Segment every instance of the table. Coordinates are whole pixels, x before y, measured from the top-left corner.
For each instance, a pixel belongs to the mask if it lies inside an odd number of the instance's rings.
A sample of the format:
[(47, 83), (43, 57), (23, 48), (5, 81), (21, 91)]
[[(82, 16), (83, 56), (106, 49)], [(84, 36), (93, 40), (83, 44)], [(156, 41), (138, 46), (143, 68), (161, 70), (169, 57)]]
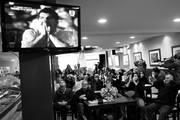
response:
[[(113, 108), (114, 112), (113, 110), (113, 113), (116, 113), (115, 108), (122, 106), (135, 105), (136, 105), (136, 100), (132, 99), (133, 98), (129, 98), (122, 96), (120, 98), (116, 98), (116, 99), (112, 101), (108, 101), (101, 103), (96, 102), (98, 101), (92, 102), (94, 101), (90, 102), (86, 101), (85, 104), (89, 110), (90, 111), (95, 111), (93, 110), (97, 111), (99, 109), (105, 108), (109, 108), (109, 107)], [(116, 117), (118, 116), (114, 114), (115, 120), (117, 119)], [(88, 117), (88, 119), (91, 113), (89, 112)]]

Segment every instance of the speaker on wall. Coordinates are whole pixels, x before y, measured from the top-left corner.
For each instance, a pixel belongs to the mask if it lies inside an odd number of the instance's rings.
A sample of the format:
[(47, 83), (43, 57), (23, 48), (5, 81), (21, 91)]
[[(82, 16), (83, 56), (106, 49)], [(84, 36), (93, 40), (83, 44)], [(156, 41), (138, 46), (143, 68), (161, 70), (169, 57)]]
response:
[(116, 50), (112, 50), (112, 55), (116, 55)]

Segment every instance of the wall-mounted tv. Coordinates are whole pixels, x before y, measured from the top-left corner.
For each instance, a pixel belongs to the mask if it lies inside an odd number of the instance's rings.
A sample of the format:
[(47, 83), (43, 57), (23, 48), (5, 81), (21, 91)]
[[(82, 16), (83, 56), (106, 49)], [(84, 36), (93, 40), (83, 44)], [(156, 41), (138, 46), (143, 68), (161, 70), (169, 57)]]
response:
[(74, 6), (58, 4), (46, 3), (41, 2), (17, 1), (12, 1), (8, 0), (3, 2), (1, 8), (2, 8), (1, 13), (2, 17), (2, 35), (3, 51), (39, 51), (47, 50), (51, 52), (72, 52), (80, 50), (81, 46), (80, 37), (80, 6)]

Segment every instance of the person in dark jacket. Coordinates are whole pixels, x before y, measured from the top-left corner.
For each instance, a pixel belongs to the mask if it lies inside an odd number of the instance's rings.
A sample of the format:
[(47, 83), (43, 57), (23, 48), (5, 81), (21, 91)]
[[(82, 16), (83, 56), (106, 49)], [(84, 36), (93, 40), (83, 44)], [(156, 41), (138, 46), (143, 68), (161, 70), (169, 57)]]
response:
[(151, 76), (153, 81), (150, 82), (152, 82), (157, 80), (160, 81), (164, 81), (165, 77), (165, 73), (162, 69), (161, 71), (158, 67), (156, 67), (152, 69), (152, 75)]
[(168, 72), (165, 76), (165, 77), (164, 81), (158, 80), (154, 81), (153, 84), (158, 90), (159, 91), (158, 93), (158, 97), (155, 101), (155, 102), (145, 107), (146, 115), (148, 119), (149, 120), (156, 120), (155, 112), (156, 114), (159, 110), (159, 116), (158, 120), (166, 120), (166, 119), (168, 116), (168, 114), (172, 109), (175, 103), (176, 96), (178, 92), (178, 89), (180, 89), (180, 82), (178, 82), (174, 81), (173, 75), (169, 73)]
[[(130, 76), (129, 81), (126, 85), (127, 88), (126, 88), (128, 91), (126, 93), (127, 96), (130, 97), (134, 98), (137, 102), (137, 105), (133, 106), (135, 105), (131, 105), (127, 107), (127, 116), (128, 120), (142, 120), (144, 117), (144, 97), (145, 99), (144, 92), (144, 82), (139, 80), (141, 79), (140, 78), (138, 72), (136, 72), (131, 75)], [(137, 113), (139, 114), (134, 114), (134, 110)]]
[(139, 82), (140, 81), (144, 84), (148, 84), (149, 82), (146, 76), (145, 77), (145, 73), (142, 71), (139, 72), (140, 75), (139, 78), (140, 76), (139, 80), (140, 78)]
[(92, 79), (92, 85), (91, 85), (93, 90), (96, 91), (100, 91), (103, 87), (103, 81), (101, 79), (100, 81), (99, 74), (94, 74), (94, 79)]
[(85, 110), (87, 110), (86, 106), (84, 105), (84, 101), (95, 100), (96, 96), (94, 92), (90, 89), (89, 88), (89, 83), (87, 81), (83, 80), (82, 83), (82, 88), (80, 90), (76, 91), (76, 92), (74, 96), (73, 101), (77, 108), (77, 120), (87, 120), (86, 114), (84, 113), (89, 113)]
[(175, 81), (180, 81), (180, 52), (178, 53), (177, 53), (171, 58), (167, 60), (160, 65), (162, 67), (168, 68), (169, 69), (169, 73), (170, 71), (172, 75), (173, 73)]
[(59, 83), (59, 87), (60, 86), (56, 92), (55, 94), (54, 101), (54, 110), (56, 111), (60, 111), (61, 118), (62, 120), (66, 120), (67, 116), (67, 113), (70, 108), (70, 102), (72, 98), (73, 94), (72, 90), (68, 88), (66, 88), (66, 84), (65, 81), (61, 80)]

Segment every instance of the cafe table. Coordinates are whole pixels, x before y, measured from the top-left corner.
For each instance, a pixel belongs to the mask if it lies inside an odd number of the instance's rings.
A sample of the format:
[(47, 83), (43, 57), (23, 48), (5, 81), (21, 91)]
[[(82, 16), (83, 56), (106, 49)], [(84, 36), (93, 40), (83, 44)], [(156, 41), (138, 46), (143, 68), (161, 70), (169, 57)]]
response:
[[(120, 97), (115, 99), (111, 101), (104, 100), (104, 99), (101, 101), (96, 100), (92, 101), (85, 101), (85, 104), (86, 106), (89, 110), (87, 118), (90, 118), (90, 115), (92, 115), (91, 112), (94, 111), (99, 111), (100, 109), (107, 108), (112, 108), (114, 117), (115, 117), (115, 120), (117, 119), (117, 113), (116, 111), (118, 107), (126, 106), (131, 105), (136, 105), (136, 100), (134, 100), (134, 99), (122, 96)], [(96, 112), (98, 119), (99, 120), (99, 119), (100, 115), (99, 117), (98, 112)]]

